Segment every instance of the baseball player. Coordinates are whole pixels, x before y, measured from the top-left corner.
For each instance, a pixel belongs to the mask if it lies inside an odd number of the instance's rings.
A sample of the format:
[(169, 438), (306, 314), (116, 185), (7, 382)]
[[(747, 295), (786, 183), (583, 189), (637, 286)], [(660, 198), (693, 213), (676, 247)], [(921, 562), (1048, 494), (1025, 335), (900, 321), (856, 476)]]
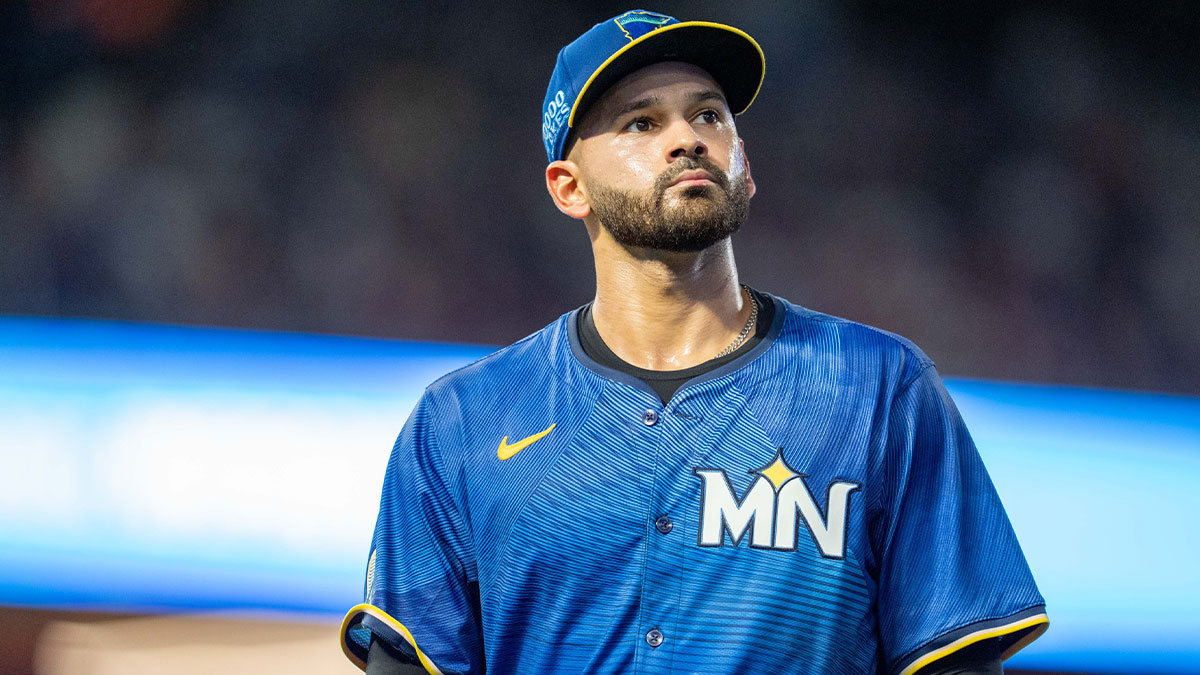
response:
[(366, 574), (365, 602), (350, 609), (341, 629), (344, 652), (369, 673), (923, 673), (999, 673), (1002, 661), (1046, 629), (1044, 603), (981, 459), (930, 359), (913, 344), (890, 333), (814, 311), (739, 283), (730, 237), (743, 222), (756, 187), (734, 119), (751, 105), (765, 77), (760, 45), (737, 28), (637, 10), (596, 25), (560, 51), (545, 99), (543, 126), (547, 190), (560, 211), (583, 222), (592, 242), (597, 278), (596, 299), (521, 340), (429, 385), (398, 437), (389, 462)]

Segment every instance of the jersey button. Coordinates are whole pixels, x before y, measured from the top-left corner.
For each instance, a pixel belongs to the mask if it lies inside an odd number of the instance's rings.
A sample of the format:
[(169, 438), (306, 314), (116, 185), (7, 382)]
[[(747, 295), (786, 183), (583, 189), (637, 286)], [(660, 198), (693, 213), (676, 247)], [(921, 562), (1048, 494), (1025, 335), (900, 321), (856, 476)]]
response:
[(652, 426), (656, 424), (658, 420), (658, 413), (652, 409), (646, 409), (642, 415), (642, 421), (647, 426)]
[(651, 647), (656, 648), (661, 645), (664, 639), (663, 633), (658, 628), (654, 628), (646, 633), (645, 638), (646, 641)]
[(663, 534), (669, 533), (673, 528), (673, 522), (668, 516), (664, 515), (656, 519), (655, 526), (658, 531)]

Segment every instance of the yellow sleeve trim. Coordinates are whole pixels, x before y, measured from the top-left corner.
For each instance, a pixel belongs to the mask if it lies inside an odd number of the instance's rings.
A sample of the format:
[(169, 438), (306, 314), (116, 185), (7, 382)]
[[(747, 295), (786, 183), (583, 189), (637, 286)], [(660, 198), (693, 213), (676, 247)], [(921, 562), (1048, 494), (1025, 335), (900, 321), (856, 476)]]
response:
[(370, 604), (365, 603), (357, 605), (350, 609), (343, 620), (340, 630), (341, 647), (344, 653), (356, 666), (365, 671), (367, 664), (350, 650), (347, 644), (347, 632), (353, 620), (360, 614), (365, 614), (376, 618), (395, 630), (412, 646), (422, 666), (432, 675), (443, 675), (442, 671), (421, 651), (411, 633), (404, 625), (382, 610)]
[(1034, 626), (1039, 626), (1007, 649), (1001, 656), (1002, 661), (1007, 659), (1041, 635), (1048, 626), (1048, 616), (1043, 613), (1027, 617), (1010, 624), (980, 630), (966, 635), (945, 646), (930, 652), (913, 662), (900, 673), (900, 675), (910, 675), (931, 663), (979, 641), (1012, 633)]

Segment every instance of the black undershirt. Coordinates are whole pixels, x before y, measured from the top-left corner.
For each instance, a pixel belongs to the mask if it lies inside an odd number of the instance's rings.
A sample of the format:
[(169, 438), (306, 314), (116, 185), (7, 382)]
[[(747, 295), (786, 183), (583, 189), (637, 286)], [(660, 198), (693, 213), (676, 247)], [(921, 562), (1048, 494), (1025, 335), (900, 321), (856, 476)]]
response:
[[(686, 369), (671, 371), (656, 371), (639, 368), (620, 359), (604, 342), (597, 330), (591, 312), (591, 304), (585, 305), (579, 313), (577, 326), (581, 345), (586, 355), (601, 365), (642, 380), (657, 393), (664, 405), (683, 384), (740, 357), (762, 341), (769, 331), (774, 319), (775, 305), (770, 297), (753, 289), (749, 290), (759, 309), (755, 330), (738, 349), (729, 354)], [(1003, 672), (998, 655), (1005, 645), (998, 641), (984, 641), (960, 650), (920, 670), (921, 675), (999, 675)], [(383, 643), (373, 639), (368, 654), (366, 675), (417, 675), (426, 671), (423, 667), (414, 663), (411, 655), (399, 653)]]
[(758, 306), (758, 315), (755, 329), (742, 345), (731, 353), (682, 370), (660, 371), (639, 368), (620, 359), (604, 342), (597, 330), (591, 311), (591, 304), (585, 305), (579, 313), (577, 326), (581, 345), (585, 354), (599, 364), (639, 379), (644, 382), (656, 392), (664, 405), (682, 385), (689, 380), (709, 372), (743, 355), (763, 340), (769, 331), (774, 319), (775, 305), (770, 297), (753, 289), (748, 289)]

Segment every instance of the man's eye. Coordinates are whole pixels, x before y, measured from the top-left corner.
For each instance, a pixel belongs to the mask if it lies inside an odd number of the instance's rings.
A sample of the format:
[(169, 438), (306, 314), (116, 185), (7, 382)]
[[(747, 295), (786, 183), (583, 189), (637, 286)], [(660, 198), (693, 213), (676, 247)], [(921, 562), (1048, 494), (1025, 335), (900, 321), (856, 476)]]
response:
[(720, 120), (719, 114), (713, 110), (706, 110), (701, 112), (699, 116), (705, 123), (714, 124), (718, 123)]
[(639, 133), (649, 131), (652, 122), (646, 118), (638, 118), (630, 123), (625, 130)]

